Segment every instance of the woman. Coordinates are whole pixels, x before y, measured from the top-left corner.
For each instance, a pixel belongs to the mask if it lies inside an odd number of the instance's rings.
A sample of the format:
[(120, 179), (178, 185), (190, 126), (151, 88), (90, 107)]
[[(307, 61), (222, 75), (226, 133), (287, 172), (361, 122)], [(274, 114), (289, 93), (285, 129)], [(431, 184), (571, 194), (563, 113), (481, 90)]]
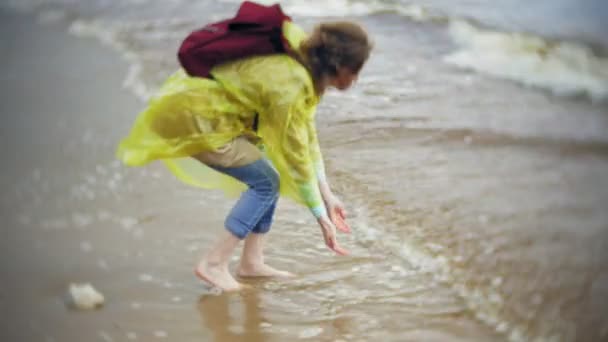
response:
[(325, 23), (317, 26), (309, 37), (292, 22), (284, 22), (283, 33), (291, 49), (289, 54), (250, 57), (217, 66), (211, 72), (213, 79), (193, 78), (180, 71), (170, 77), (137, 120), (130, 134), (119, 146), (118, 155), (127, 165), (142, 165), (153, 160), (162, 160), (177, 177), (188, 184), (209, 188), (221, 188), (227, 191), (245, 190), (225, 221), (226, 231), (196, 267), (196, 274), (203, 280), (224, 290), (238, 290), (241, 286), (228, 271), (230, 256), (240, 241), (244, 240), (243, 254), (237, 272), (241, 276), (290, 276), (288, 272), (277, 270), (265, 264), (263, 254), (263, 236), (269, 231), (279, 193), (307, 206), (318, 221), (327, 246), (338, 254), (347, 254), (336, 242), (335, 229), (349, 231), (343, 206), (332, 192), (326, 178), (314, 122), (315, 109), (320, 97), (329, 86), (344, 91), (351, 86), (370, 54), (371, 44), (365, 31), (357, 24), (346, 22)]

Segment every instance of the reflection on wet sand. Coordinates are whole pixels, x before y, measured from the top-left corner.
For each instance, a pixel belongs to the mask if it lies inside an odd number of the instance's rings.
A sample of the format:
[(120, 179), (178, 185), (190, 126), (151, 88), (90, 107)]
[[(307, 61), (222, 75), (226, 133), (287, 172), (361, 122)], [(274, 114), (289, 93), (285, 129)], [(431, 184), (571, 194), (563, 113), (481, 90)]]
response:
[(260, 300), (258, 291), (254, 289), (250, 289), (241, 293), (223, 293), (217, 296), (209, 295), (201, 295), (197, 305), (204, 327), (212, 332), (215, 341), (221, 342), (238, 341), (262, 342), (268, 340), (268, 336), (262, 331), (263, 323), (261, 312)]

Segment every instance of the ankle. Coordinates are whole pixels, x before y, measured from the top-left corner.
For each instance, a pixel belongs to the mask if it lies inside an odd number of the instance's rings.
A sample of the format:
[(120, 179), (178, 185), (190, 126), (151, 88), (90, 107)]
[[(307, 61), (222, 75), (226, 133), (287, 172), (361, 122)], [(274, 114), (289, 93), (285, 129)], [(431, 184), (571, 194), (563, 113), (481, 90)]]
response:
[(264, 263), (263, 259), (259, 258), (261, 259), (257, 259), (251, 260), (252, 259), (244, 260), (242, 258), (239, 265), (241, 269), (256, 269), (263, 265), (264, 265)]
[(199, 264), (209, 268), (227, 268), (229, 263), (218, 258), (210, 257), (212, 256), (208, 256), (204, 258), (203, 258)]

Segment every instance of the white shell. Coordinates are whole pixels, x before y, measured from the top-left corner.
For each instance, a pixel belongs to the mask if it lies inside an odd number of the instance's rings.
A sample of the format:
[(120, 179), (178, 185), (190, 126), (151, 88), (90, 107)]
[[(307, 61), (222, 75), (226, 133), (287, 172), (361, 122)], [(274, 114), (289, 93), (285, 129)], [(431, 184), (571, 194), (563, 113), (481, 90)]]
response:
[(103, 295), (94, 288), (91, 284), (87, 283), (72, 283), (69, 287), (69, 294), (73, 302), (74, 307), (81, 310), (91, 310), (99, 307), (103, 305), (105, 300)]

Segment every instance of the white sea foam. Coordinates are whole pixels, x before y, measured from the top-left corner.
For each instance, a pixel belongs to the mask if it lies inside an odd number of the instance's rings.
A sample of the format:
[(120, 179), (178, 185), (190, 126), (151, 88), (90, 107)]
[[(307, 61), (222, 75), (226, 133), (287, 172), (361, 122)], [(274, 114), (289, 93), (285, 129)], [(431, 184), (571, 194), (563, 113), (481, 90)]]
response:
[(408, 18), (411, 20), (419, 22), (434, 21), (446, 21), (447, 17), (444, 16), (437, 13), (434, 13), (425, 7), (420, 5), (414, 4), (410, 4), (406, 5), (399, 5), (393, 9), (400, 15)]
[(303, 330), (298, 334), (298, 338), (303, 339), (307, 339), (311, 338), (316, 337), (322, 333), (323, 332), (323, 328), (319, 327), (312, 327)]
[[(433, 13), (423, 6), (415, 4), (401, 4), (398, 2), (389, 2), (378, 0), (367, 1), (361, 0), (334, 0), (330, 1), (322, 0), (256, 0), (257, 3), (268, 5), (279, 3), (286, 14), (293, 16), (318, 17), (360, 17), (385, 12), (396, 13), (400, 15), (416, 21), (426, 21), (440, 19), (440, 20), (445, 18)], [(241, 0), (222, 0), (223, 2), (236, 4), (241, 3)]]
[(157, 338), (166, 338), (168, 337), (168, 333), (166, 331), (160, 330), (158, 330), (154, 332), (154, 336)]
[(88, 241), (84, 241), (80, 243), (80, 248), (82, 252), (87, 253), (91, 252), (93, 249), (93, 248), (92, 244)]
[[(363, 16), (368, 15), (387, 8), (386, 6), (377, 1), (358, 1), (340, 0), (324, 1), (316, 0), (312, 1), (308, 0), (282, 0), (280, 3), (283, 10), (289, 15), (296, 16), (319, 17)], [(266, 5), (272, 5), (280, 1), (274, 0), (258, 0), (255, 2)], [(223, 2), (232, 3), (240, 3), (240, 0), (222, 0)]]
[(594, 101), (603, 101), (608, 99), (608, 58), (597, 57), (588, 47), (576, 43), (560, 42), (551, 42), (535, 36), (518, 33), (507, 33), (481, 29), (465, 21), (455, 20), (450, 23), (449, 31), (454, 40), (459, 46), (459, 50), (445, 56), (444, 60), (450, 64), (518, 82), (525, 85), (547, 89), (556, 95), (587, 95)]
[(148, 274), (140, 274), (139, 277), (138, 277), (141, 282), (152, 282), (154, 280), (153, 276), (152, 276)]

